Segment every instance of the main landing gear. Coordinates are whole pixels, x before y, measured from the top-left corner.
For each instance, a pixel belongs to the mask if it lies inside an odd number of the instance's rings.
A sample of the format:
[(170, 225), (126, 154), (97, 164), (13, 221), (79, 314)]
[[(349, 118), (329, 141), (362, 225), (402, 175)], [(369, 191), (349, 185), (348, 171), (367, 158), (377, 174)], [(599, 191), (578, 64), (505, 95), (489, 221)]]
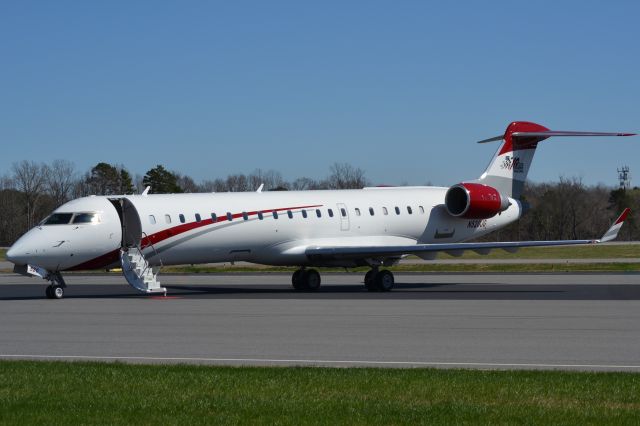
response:
[[(396, 283), (392, 272), (387, 270), (381, 270), (376, 266), (365, 274), (365, 286), (368, 291), (380, 291), (384, 292), (391, 291)], [(292, 285), (295, 290), (306, 290), (315, 291), (319, 289), (321, 284), (321, 278), (319, 273), (314, 269), (310, 269), (300, 268), (293, 273), (292, 278)]]
[(365, 278), (365, 286), (367, 290), (371, 292), (378, 291), (391, 291), (395, 284), (395, 280), (392, 272), (387, 270), (379, 270), (378, 267), (374, 267), (366, 273)]
[(51, 284), (47, 286), (46, 291), (46, 297), (49, 299), (62, 299), (64, 296), (64, 288), (66, 288), (66, 284), (60, 272), (54, 272), (56, 273), (51, 273), (49, 277), (48, 277), (51, 282)]
[(293, 273), (292, 278), (292, 285), (295, 290), (308, 290), (315, 291), (319, 289), (321, 284), (321, 278), (319, 273), (314, 269), (308, 269), (300, 268)]

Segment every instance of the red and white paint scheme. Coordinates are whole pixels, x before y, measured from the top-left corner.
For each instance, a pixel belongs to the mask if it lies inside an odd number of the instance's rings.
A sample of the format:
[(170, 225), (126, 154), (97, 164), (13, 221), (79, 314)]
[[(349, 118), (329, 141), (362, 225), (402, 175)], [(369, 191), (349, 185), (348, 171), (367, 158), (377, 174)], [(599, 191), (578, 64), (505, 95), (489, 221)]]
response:
[(503, 140), (495, 157), (480, 178), (446, 187), (379, 187), (356, 190), (333, 190), (262, 192), (261, 188), (252, 193), (148, 194), (113, 196), (91, 196), (70, 201), (57, 209), (39, 225), (26, 233), (7, 251), (7, 258), (15, 264), (15, 272), (39, 276), (51, 282), (46, 293), (49, 298), (63, 298), (65, 285), (61, 271), (103, 269), (121, 266), (126, 280), (135, 288), (145, 293), (166, 292), (157, 279), (160, 266), (165, 265), (244, 261), (270, 265), (300, 266), (292, 276), (292, 285), (297, 290), (317, 290), (320, 285), (320, 274), (312, 267), (327, 266), (351, 267), (370, 266), (365, 278), (366, 288), (371, 291), (389, 291), (395, 286), (392, 272), (379, 268), (395, 264), (404, 256), (411, 254), (430, 260), (440, 251), (457, 255), (468, 249), (485, 255), (492, 249), (515, 250), (520, 247), (598, 243), (615, 239), (627, 213), (627, 209), (600, 240), (528, 241), (520, 242), (467, 242), (513, 223), (523, 215), (523, 207), (519, 199), (537, 144), (551, 136), (631, 136), (625, 133), (558, 132), (530, 122), (512, 122), (504, 134), (481, 142)]

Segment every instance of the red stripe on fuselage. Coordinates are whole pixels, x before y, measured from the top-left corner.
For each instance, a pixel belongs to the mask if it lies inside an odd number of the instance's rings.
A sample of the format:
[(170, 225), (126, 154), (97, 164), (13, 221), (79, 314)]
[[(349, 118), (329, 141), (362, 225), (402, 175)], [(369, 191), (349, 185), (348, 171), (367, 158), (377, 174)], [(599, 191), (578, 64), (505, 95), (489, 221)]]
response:
[[(175, 226), (155, 233), (141, 239), (141, 247), (145, 248), (186, 232), (209, 225), (229, 221), (227, 216), (224, 215), (216, 218), (215, 223), (212, 218), (204, 219), (199, 222), (190, 222)], [(117, 249), (85, 262), (65, 270), (77, 270), (98, 269), (106, 267), (119, 261), (119, 249)], [(242, 218), (246, 212), (248, 217), (254, 216), (261, 212), (264, 214), (289, 210), (296, 210), (322, 207), (322, 205), (308, 205), (306, 206), (288, 207), (264, 210), (236, 213), (232, 214), (232, 220)]]
[(64, 270), (85, 270), (100, 269), (108, 266), (118, 262), (119, 260), (119, 249), (117, 249), (90, 260), (77, 265), (70, 268)]
[[(187, 232), (191, 230), (210, 225), (214, 223), (213, 219), (209, 218), (208, 219), (204, 219), (199, 222), (192, 222), (183, 224), (164, 230), (152, 234), (142, 239), (141, 244), (142, 248), (145, 248), (152, 244), (156, 244), (174, 236)], [(295, 210), (311, 208), (322, 207), (322, 205), (310, 205), (304, 206), (290, 207), (239, 213), (232, 214), (232, 220), (240, 218), (246, 213), (248, 217), (254, 216), (261, 212), (264, 214), (289, 210)], [(228, 216), (224, 215), (216, 218), (215, 223), (219, 223), (229, 221)]]

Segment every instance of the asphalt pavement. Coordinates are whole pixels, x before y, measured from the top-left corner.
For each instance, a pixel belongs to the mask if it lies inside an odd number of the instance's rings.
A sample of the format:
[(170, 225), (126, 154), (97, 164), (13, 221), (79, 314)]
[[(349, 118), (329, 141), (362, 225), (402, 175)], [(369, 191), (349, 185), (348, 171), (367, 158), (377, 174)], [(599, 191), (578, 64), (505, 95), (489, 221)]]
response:
[(365, 292), (360, 274), (323, 274), (323, 287), (316, 293), (292, 291), (289, 274), (240, 274), (164, 275), (160, 280), (168, 289), (168, 298), (139, 295), (118, 275), (69, 275), (65, 300), (45, 300), (42, 280), (9, 274), (0, 275), (0, 359), (117, 360), (127, 362), (162, 363), (172, 362), (245, 365), (294, 365), (503, 368), (607, 370), (640, 371), (640, 274), (396, 274), (397, 289), (389, 293)]

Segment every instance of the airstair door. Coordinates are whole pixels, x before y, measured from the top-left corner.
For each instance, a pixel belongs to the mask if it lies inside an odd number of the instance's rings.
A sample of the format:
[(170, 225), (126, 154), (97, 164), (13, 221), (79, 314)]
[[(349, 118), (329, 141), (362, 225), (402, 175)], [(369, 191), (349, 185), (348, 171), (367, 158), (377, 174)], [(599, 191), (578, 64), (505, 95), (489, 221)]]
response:
[(110, 200), (116, 209), (120, 219), (122, 232), (121, 247), (126, 248), (135, 247), (140, 245), (142, 237), (142, 230), (141, 221), (137, 210), (131, 201), (125, 198), (115, 198)]

